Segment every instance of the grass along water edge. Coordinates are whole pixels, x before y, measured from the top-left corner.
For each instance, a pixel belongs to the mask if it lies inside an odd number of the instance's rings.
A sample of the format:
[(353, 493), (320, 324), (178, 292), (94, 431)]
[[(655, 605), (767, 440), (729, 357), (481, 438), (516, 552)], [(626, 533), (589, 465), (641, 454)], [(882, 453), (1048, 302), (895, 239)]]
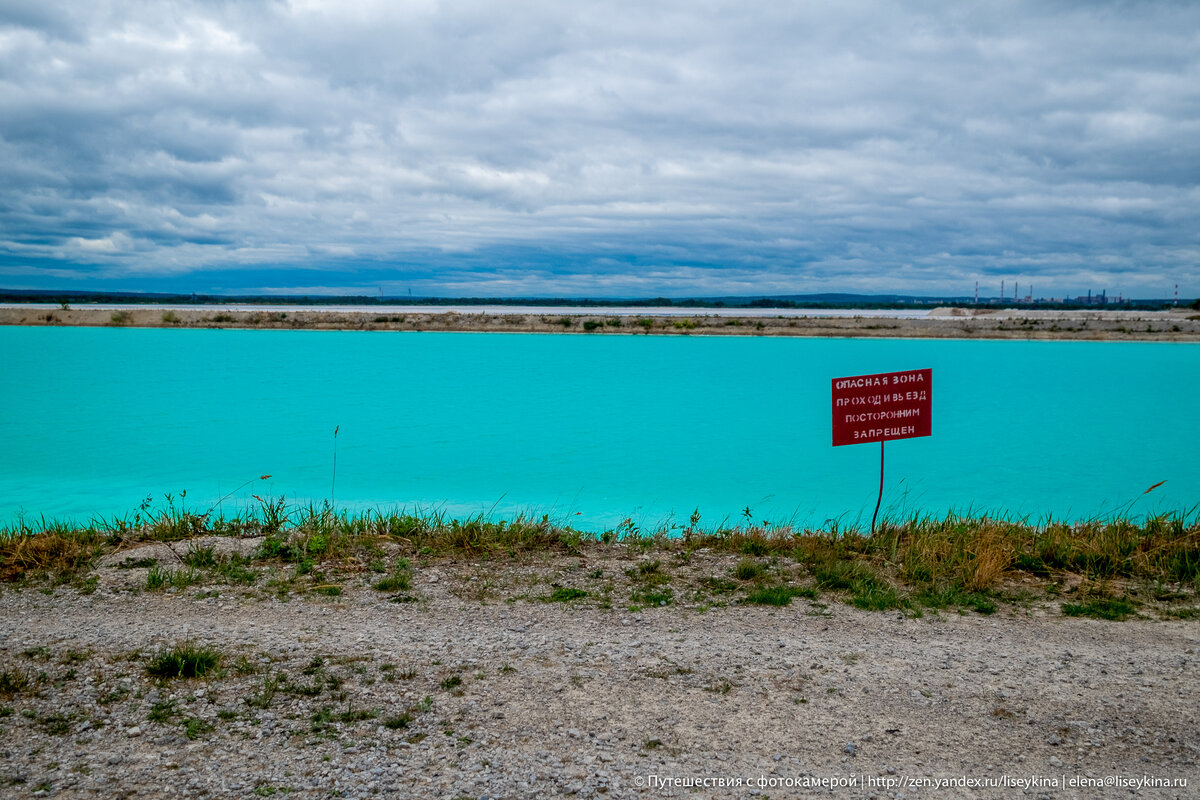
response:
[[(0, 529), (0, 581), (12, 586), (74, 586), (84, 592), (95, 591), (100, 558), (128, 552), (122, 567), (146, 570), (141, 589), (152, 592), (237, 591), (337, 598), (365, 574), (364, 588), (390, 593), (394, 602), (420, 602), (417, 575), (431, 565), (456, 565), (474, 570), (469, 599), (546, 600), (635, 609), (675, 605), (704, 609), (739, 603), (784, 607), (798, 598), (817, 605), (827, 598), (871, 610), (899, 610), (911, 616), (944, 609), (989, 614), (1004, 606), (1035, 600), (1060, 603), (1063, 614), (1117, 620), (1152, 612), (1166, 618), (1200, 617), (1200, 517), (1195, 510), (1134, 520), (1034, 524), (985, 516), (883, 520), (873, 536), (834, 527), (818, 530), (751, 524), (702, 528), (698, 512), (686, 524), (644, 531), (629, 520), (604, 531), (582, 531), (544, 516), (492, 519), (481, 515), (460, 520), (435, 511), (338, 512), (331, 504), (289, 506), (283, 498), (258, 498), (259, 505), (234, 516), (187, 510), (184, 493), (155, 505), (147, 501), (130, 515), (81, 525), (42, 519)], [(505, 565), (540, 560), (579, 564), (579, 568), (558, 569), (545, 589), (498, 588)], [(214, 543), (225, 539), (248, 543), (247, 552), (219, 552)], [(138, 557), (140, 548), (158, 542), (157, 559)]]

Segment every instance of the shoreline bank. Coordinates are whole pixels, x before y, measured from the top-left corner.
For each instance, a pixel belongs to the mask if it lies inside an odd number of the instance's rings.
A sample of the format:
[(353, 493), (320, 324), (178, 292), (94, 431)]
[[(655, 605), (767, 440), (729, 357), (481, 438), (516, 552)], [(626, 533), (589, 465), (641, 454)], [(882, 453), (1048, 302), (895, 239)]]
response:
[[(441, 565), (470, 571), (489, 595), (506, 600), (566, 600), (599, 607), (683, 605), (701, 610), (741, 603), (787, 606), (794, 599), (839, 599), (865, 610), (898, 610), (918, 618), (927, 611), (956, 606), (990, 615), (1001, 605), (1055, 604), (1073, 595), (1081, 602), (1073, 612), (1064, 604), (1062, 614), (1121, 619), (1147, 612), (1164, 619), (1200, 617), (1200, 519), (1194, 511), (1154, 516), (1141, 521), (1124, 518), (1078, 523), (1031, 524), (983, 516), (882, 520), (872, 534), (853, 528), (811, 529), (769, 524), (700, 528), (698, 513), (687, 524), (642, 531), (631, 519), (604, 531), (587, 531), (533, 516), (494, 520), (479, 516), (461, 519), (399, 512), (336, 512), (330, 507), (296, 506), (269, 497), (243, 515), (188, 511), (172, 503), (82, 525), (48, 520), (0, 528), (0, 585), (92, 585), (114, 568), (133, 569), (149, 590), (217, 582), (304, 594), (331, 583), (370, 586), (382, 577), (406, 591), (416, 571)], [(571, 561), (605, 561), (621, 569), (557, 576), (545, 583), (570, 595), (544, 597), (508, 574), (517, 563)], [(275, 574), (264, 586), (258, 579)]]
[(413, 313), (403, 308), (365, 311), (267, 311), (206, 306), (186, 308), (130, 307), (126, 309), (90, 308), (0, 307), (0, 325), (83, 327), (120, 327), (196, 329), (333, 330), (420, 332), (424, 331), (674, 335), (766, 336), (896, 338), (1200, 342), (1200, 313), (1189, 309), (1166, 311), (990, 311), (986, 309), (954, 308), (935, 309), (923, 317), (856, 316), (846, 317), (678, 314), (614, 314), (592, 309), (576, 309), (569, 313), (462, 313), (447, 311)]

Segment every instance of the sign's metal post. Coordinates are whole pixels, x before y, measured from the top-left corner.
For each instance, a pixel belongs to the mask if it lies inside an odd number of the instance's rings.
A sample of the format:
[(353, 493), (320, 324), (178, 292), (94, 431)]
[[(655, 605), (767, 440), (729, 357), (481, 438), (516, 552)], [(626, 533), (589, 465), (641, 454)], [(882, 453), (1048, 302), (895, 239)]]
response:
[(880, 441), (880, 472), (879, 491), (877, 499), (877, 503), (873, 515), (871, 525), (871, 535), (874, 534), (878, 512), (881, 504), (884, 481), (884, 451), (885, 441)]
[(932, 368), (897, 372), (837, 378), (832, 380), (833, 446), (880, 442), (880, 481), (877, 501), (871, 523), (871, 534), (874, 534), (882, 499), (884, 475), (884, 443), (888, 440), (930, 436), (932, 432)]

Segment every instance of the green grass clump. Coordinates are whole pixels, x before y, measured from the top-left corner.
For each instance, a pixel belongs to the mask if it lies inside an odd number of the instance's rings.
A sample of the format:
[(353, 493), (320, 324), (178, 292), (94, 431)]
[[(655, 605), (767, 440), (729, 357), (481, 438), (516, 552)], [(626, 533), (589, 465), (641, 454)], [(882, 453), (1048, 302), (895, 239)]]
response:
[(409, 575), (405, 573), (398, 573), (386, 577), (376, 582), (373, 586), (374, 589), (387, 592), (400, 591), (405, 591), (411, 588), (411, 579)]
[(767, 555), (771, 550), (769, 543), (762, 537), (743, 537), (737, 548), (738, 552), (746, 555), (759, 557)]
[(1182, 608), (1170, 608), (1165, 611), (1165, 617), (1177, 619), (1195, 619), (1200, 618), (1200, 607), (1186, 607)]
[(289, 541), (289, 537), (281, 532), (277, 532), (265, 538), (259, 548), (257, 555), (262, 559), (278, 559), (286, 562), (301, 561), (304, 556), (303, 551)]
[(203, 582), (203, 575), (197, 570), (178, 570), (170, 574), (170, 582), (173, 587), (181, 590), (193, 585)]
[(762, 568), (760, 564), (750, 559), (744, 559), (736, 565), (734, 572), (734, 577), (742, 581), (749, 581), (754, 579), (762, 574)]
[(391, 575), (383, 578), (374, 584), (373, 588), (380, 591), (391, 592), (406, 591), (411, 588), (410, 562), (406, 558), (401, 558), (397, 562)]
[(869, 577), (856, 582), (852, 587), (851, 603), (862, 609), (878, 611), (910, 607), (908, 601), (902, 597), (890, 583), (877, 577)]
[(39, 717), (38, 722), (46, 733), (56, 736), (65, 736), (70, 733), (73, 726), (74, 715), (54, 714)]
[(644, 588), (664, 586), (670, 583), (672, 578), (670, 573), (663, 570), (661, 561), (656, 559), (648, 561), (640, 561), (636, 566), (625, 570), (625, 574), (636, 584)]
[(169, 581), (171, 573), (169, 570), (164, 570), (155, 563), (150, 568), (147, 575), (147, 581), (146, 588), (152, 591), (161, 589), (165, 587)]
[(92, 658), (92, 653), (87, 650), (81, 650), (69, 649), (62, 653), (59, 659), (59, 664), (77, 664), (86, 662)]
[(223, 655), (216, 648), (198, 646), (190, 644), (182, 644), (157, 654), (151, 658), (145, 669), (150, 676), (162, 679), (187, 678), (196, 678), (205, 676), (217, 668)]
[(885, 610), (909, 607), (909, 603), (888, 580), (881, 576), (870, 564), (859, 561), (844, 560), (840, 561), (828, 561), (814, 565), (812, 569), (818, 588), (839, 591), (848, 591), (850, 595), (850, 602), (857, 607), (869, 610)]
[(1082, 616), (1113, 621), (1123, 620), (1136, 613), (1136, 606), (1132, 601), (1122, 598), (1093, 598), (1077, 604), (1067, 603), (1062, 604), (1062, 611), (1065, 616), (1077, 617)]
[(788, 606), (794, 597), (804, 597), (808, 599), (817, 599), (818, 595), (817, 591), (811, 587), (805, 588), (781, 585), (757, 587), (747, 594), (746, 602), (753, 604), (777, 606)]
[(237, 675), (242, 676), (256, 674), (260, 671), (260, 666), (244, 655), (240, 655), (234, 662), (232, 666), (233, 670)]
[(866, 564), (851, 560), (828, 562), (814, 566), (812, 571), (819, 588), (833, 590), (846, 590), (853, 589), (859, 582), (874, 576), (873, 570)]
[(673, 601), (673, 590), (669, 587), (645, 587), (634, 590), (631, 594), (631, 600), (636, 604), (644, 606), (663, 606), (670, 605)]
[(227, 558), (219, 559), (214, 570), (227, 584), (235, 585), (252, 585), (258, 581), (259, 573), (251, 567), (252, 561), (238, 554), (233, 554)]
[(185, 736), (190, 740), (195, 740), (204, 734), (212, 731), (214, 727), (211, 723), (196, 717), (190, 717), (183, 721)]
[(180, 590), (202, 582), (204, 577), (199, 571), (191, 569), (173, 571), (161, 568), (156, 563), (148, 570), (146, 588), (152, 591), (164, 589), (168, 585)]
[(267, 709), (270, 705), (275, 695), (286, 682), (286, 679), (277, 672), (273, 673), (268, 672), (264, 677), (263, 689), (259, 692), (245, 698), (244, 702), (252, 708)]
[(197, 545), (193, 545), (182, 558), (183, 563), (188, 566), (197, 569), (212, 568), (217, 566), (217, 557), (215, 554), (215, 547), (211, 546), (203, 547)]
[(939, 609), (951, 607), (969, 608), (983, 615), (989, 615), (996, 612), (997, 607), (994, 599), (986, 593), (980, 592), (967, 592), (957, 587), (944, 587), (928, 588), (914, 595), (912, 599), (916, 603), (929, 608)]
[(354, 709), (351, 707), (346, 711), (336, 715), (335, 719), (338, 721), (351, 724), (356, 722), (374, 719), (378, 717), (378, 712), (370, 709)]
[(383, 721), (384, 727), (392, 730), (396, 730), (405, 728), (415, 719), (411, 713), (406, 712), (396, 716), (386, 717)]
[(153, 704), (147, 718), (149, 721), (157, 723), (170, 723), (179, 713), (176, 700), (166, 700), (157, 702)]

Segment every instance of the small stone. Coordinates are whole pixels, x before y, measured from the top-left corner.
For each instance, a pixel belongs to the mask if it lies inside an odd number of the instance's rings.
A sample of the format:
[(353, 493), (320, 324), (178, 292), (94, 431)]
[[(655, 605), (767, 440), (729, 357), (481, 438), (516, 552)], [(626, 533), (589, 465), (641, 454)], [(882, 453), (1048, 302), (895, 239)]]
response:
[(849, 742), (843, 748), (844, 752), (851, 756), (857, 756), (857, 745), (853, 742)]
[(1052, 766), (1061, 768), (1063, 765), (1063, 761), (1053, 755), (1049, 760), (1049, 762)]
[(140, 736), (142, 732), (139, 726), (133, 726), (126, 731), (128, 737), (133, 738)]

